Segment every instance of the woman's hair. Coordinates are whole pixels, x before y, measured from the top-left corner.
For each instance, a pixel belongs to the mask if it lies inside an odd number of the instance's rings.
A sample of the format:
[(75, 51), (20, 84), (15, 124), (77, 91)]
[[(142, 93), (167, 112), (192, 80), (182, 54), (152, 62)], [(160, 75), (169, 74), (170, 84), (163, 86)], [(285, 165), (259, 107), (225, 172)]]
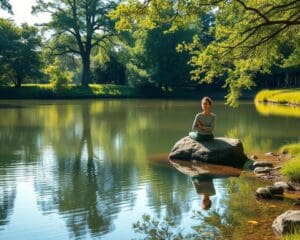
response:
[(210, 97), (206, 96), (202, 98), (201, 103), (206, 102), (204, 101), (208, 101), (211, 106), (212, 104), (212, 99)]

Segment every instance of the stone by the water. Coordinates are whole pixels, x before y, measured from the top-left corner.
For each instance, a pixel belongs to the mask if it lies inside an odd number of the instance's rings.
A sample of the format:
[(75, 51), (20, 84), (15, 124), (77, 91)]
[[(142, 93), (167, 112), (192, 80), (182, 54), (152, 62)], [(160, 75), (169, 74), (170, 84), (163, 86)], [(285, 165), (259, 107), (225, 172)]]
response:
[(278, 195), (282, 195), (284, 191), (284, 188), (280, 186), (267, 186), (267, 188), (271, 193), (272, 194)]
[(216, 138), (213, 140), (200, 142), (193, 140), (188, 136), (183, 138), (176, 142), (169, 155), (169, 159), (174, 160), (174, 159), (183, 160), (195, 160), (212, 164), (217, 164), (238, 167), (242, 167), (247, 160), (243, 150), (243, 146), (240, 140), (236, 139), (221, 137)]
[(273, 167), (273, 163), (272, 162), (262, 161), (255, 161), (253, 164), (254, 168), (259, 167)]
[(261, 187), (257, 189), (255, 195), (256, 193), (256, 197), (263, 199), (270, 199), (272, 198), (272, 194), (268, 188), (264, 187)]
[(268, 173), (273, 169), (269, 167), (257, 167), (254, 169), (254, 173), (257, 174), (264, 173)]
[(286, 182), (282, 181), (277, 181), (279, 182), (275, 182), (274, 185), (274, 186), (278, 187), (282, 187), (284, 189), (293, 191), (296, 190), (292, 187), (294, 186), (292, 186)]
[(300, 210), (289, 210), (284, 213), (276, 218), (272, 225), (273, 229), (279, 234), (281, 235), (295, 232), (300, 231)]

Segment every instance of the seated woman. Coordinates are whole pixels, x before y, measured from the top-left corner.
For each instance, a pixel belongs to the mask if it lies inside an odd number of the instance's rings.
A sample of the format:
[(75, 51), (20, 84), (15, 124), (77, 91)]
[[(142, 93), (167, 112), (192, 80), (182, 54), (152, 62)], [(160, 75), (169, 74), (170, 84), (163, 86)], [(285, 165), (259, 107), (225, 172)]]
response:
[(193, 131), (190, 132), (189, 135), (191, 138), (197, 141), (202, 141), (213, 140), (214, 138), (213, 131), (215, 124), (216, 119), (216, 115), (215, 114), (211, 112), (212, 100), (208, 97), (204, 97), (201, 102), (202, 110), (202, 112), (197, 114), (193, 123), (192, 128)]

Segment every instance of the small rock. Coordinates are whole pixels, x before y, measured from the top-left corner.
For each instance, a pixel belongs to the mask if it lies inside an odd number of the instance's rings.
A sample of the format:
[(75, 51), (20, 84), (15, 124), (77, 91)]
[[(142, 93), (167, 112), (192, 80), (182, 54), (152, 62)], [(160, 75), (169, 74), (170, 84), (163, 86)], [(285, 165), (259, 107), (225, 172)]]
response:
[(256, 174), (263, 173), (269, 173), (272, 169), (269, 167), (256, 167), (254, 170), (255, 175)]
[(268, 191), (270, 190), (264, 187), (261, 187), (257, 189), (256, 192), (256, 197), (264, 199), (271, 199), (272, 197), (272, 195), (270, 191)]
[(272, 226), (272, 227), (275, 231), (281, 235), (295, 232), (300, 231), (300, 210), (289, 210), (284, 213), (276, 218), (273, 223)]
[(268, 153), (263, 154), (266, 156), (274, 156), (276, 155), (272, 152), (268, 152)]
[(277, 186), (267, 186), (266, 188), (272, 193), (270, 194), (282, 195), (284, 191), (284, 188), (280, 186), (279, 187)]
[(274, 170), (278, 170), (282, 168), (281, 166), (277, 166), (272, 169)]
[(296, 191), (300, 191), (300, 184), (298, 183), (294, 183), (296, 182), (289, 181), (288, 184), (293, 187), (294, 190)]
[(274, 185), (276, 187), (282, 187), (284, 189), (294, 191), (294, 189), (291, 185), (286, 182), (282, 181), (278, 181), (280, 182), (275, 182)]
[(253, 165), (255, 168), (258, 167), (273, 167), (273, 163), (264, 161), (255, 161), (253, 164)]
[(296, 200), (293, 204), (293, 205), (298, 206), (300, 206), (300, 200)]

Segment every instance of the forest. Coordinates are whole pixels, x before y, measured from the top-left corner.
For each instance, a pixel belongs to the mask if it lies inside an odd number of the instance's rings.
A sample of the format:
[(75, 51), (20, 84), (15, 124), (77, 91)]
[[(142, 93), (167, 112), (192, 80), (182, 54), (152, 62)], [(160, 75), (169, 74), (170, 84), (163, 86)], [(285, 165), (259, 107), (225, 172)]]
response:
[(175, 1), (151, 0), (106, 1), (102, 0), (55, 0), (51, 1), (37, 0), (32, 9), (33, 15), (46, 14), (50, 15), (50, 21), (36, 24), (31, 26), (26, 23), (19, 25), (14, 22), (14, 13), (9, 0), (0, 0), (1, 8), (11, 14), (9, 19), (0, 17), (0, 86), (20, 88), (25, 84), (50, 84), (55, 89), (63, 89), (73, 85), (87, 87), (91, 84), (106, 84), (123, 85), (143, 89), (149, 92), (162, 91), (170, 92), (174, 89), (198, 89), (204, 86), (213, 89), (225, 89), (227, 101), (230, 105), (234, 105), (237, 99), (241, 97), (243, 90), (269, 88), (292, 88), (300, 86), (300, 30), (300, 2), (291, 0), (224, 1), (220, 0), (179, 0)]

